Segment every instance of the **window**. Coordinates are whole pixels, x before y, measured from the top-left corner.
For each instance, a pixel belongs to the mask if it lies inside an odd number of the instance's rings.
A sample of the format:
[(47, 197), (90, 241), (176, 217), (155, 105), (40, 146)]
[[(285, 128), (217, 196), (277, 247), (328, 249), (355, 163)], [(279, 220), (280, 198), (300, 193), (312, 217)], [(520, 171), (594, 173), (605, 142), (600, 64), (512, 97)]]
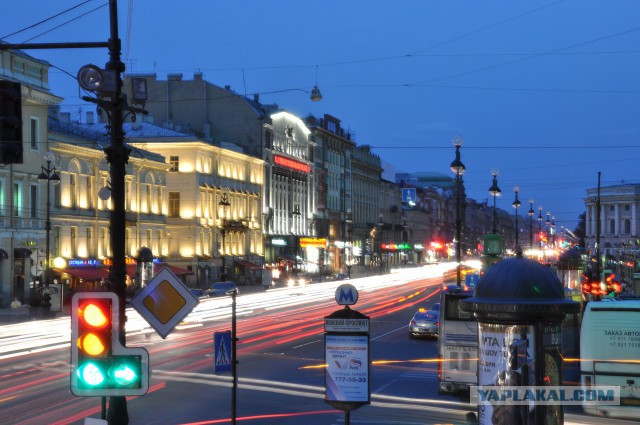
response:
[(30, 148), (34, 150), (38, 150), (39, 140), (39, 119), (36, 117), (31, 117), (30, 120)]
[(616, 221), (612, 220), (610, 222), (610, 234), (614, 235), (615, 233), (615, 222)]
[(23, 199), (22, 194), (22, 187), (21, 183), (13, 183), (13, 217), (20, 217), (22, 206)]
[(151, 229), (147, 229), (146, 232), (146, 245), (147, 247), (151, 247), (152, 237), (152, 231)]
[(180, 193), (178, 192), (169, 192), (169, 206), (168, 217), (180, 217)]
[(57, 207), (61, 207), (61, 184), (58, 184), (54, 185), (54, 205)]
[(169, 160), (171, 167), (169, 171), (172, 172), (178, 172), (179, 170), (179, 156), (171, 156), (170, 155)]
[(91, 176), (87, 176), (86, 178), (87, 194), (87, 204), (89, 209), (94, 209), (94, 196), (95, 196), (93, 192), (93, 183), (92, 185), (93, 177)]
[(271, 131), (265, 131), (265, 147), (270, 149), (273, 147), (272, 144), (272, 135)]
[(161, 214), (162, 212), (163, 207), (162, 188), (163, 187), (159, 186), (157, 188), (157, 201), (156, 199), (157, 204), (154, 212), (157, 213)]
[(615, 207), (614, 205), (610, 205), (609, 210), (610, 212), (614, 212), (615, 211)]
[(61, 250), (60, 226), (55, 226), (53, 229), (53, 257), (57, 257), (60, 256)]
[(76, 208), (77, 195), (76, 186), (76, 175), (74, 174), (70, 174), (70, 178), (69, 182), (70, 182), (69, 188), (70, 208)]
[(143, 212), (151, 212), (151, 184), (146, 184), (146, 191), (145, 196), (146, 198)]
[(626, 234), (630, 234), (631, 232), (631, 224), (630, 219), (625, 219), (624, 224), (624, 233)]
[(37, 218), (38, 216), (38, 186), (36, 185), (31, 185), (30, 188), (30, 217), (33, 218)]
[(89, 257), (94, 257), (93, 236), (93, 228), (89, 227), (86, 230), (87, 248), (87, 252)]
[(70, 233), (71, 243), (70, 247), (71, 251), (71, 258), (76, 257), (77, 247), (77, 227), (75, 226), (71, 226), (70, 229)]

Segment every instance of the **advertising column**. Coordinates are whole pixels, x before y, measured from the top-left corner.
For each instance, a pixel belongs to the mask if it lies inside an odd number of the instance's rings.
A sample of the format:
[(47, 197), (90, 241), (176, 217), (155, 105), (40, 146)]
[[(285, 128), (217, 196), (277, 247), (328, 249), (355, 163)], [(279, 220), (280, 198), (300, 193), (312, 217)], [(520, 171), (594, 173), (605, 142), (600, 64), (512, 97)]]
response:
[(325, 402), (336, 408), (345, 412), (345, 424), (349, 425), (350, 411), (370, 403), (370, 390), (369, 317), (349, 307), (357, 302), (358, 293), (355, 287), (349, 284), (338, 286), (336, 293), (336, 301), (345, 307), (324, 318), (325, 325)]

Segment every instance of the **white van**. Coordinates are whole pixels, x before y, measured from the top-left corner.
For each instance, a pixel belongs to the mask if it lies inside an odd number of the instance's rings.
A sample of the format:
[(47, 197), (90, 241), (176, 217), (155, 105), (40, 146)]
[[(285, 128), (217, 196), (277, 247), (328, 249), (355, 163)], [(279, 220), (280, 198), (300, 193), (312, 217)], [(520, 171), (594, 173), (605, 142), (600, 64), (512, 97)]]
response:
[(586, 387), (597, 385), (620, 386), (620, 406), (598, 405), (583, 405), (583, 410), (589, 414), (618, 418), (640, 419), (640, 300), (612, 300), (592, 301), (587, 304), (582, 319), (580, 343), (580, 362), (581, 384)]
[(461, 288), (455, 285), (448, 285), (441, 292), (438, 352), (439, 360), (438, 364), (439, 388), (439, 394), (448, 394), (459, 395), (464, 398), (468, 397), (470, 387), (477, 384), (478, 330), (477, 322), (472, 313), (460, 310), (460, 301), (473, 296), (473, 291), (465, 287)]

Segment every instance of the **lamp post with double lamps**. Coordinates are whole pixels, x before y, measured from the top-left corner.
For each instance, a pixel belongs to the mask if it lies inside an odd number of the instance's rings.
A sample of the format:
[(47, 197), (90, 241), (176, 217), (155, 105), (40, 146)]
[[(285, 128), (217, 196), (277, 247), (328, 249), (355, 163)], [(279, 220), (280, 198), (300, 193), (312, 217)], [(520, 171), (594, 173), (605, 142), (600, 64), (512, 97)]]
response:
[(463, 144), (463, 140), (460, 136), (456, 136), (452, 142), (456, 149), (455, 153), (456, 155), (454, 161), (450, 164), (450, 168), (456, 177), (455, 181), (456, 185), (456, 218), (455, 222), (456, 230), (456, 260), (457, 264), (456, 271), (456, 280), (457, 286), (461, 287), (461, 228), (462, 224), (461, 213), (461, 201), (460, 197), (461, 193), (461, 177), (465, 171), (465, 167), (460, 158), (460, 148)]
[(521, 205), (521, 203), (518, 197), (519, 190), (519, 186), (515, 186), (514, 189), (515, 196), (515, 200), (513, 201), (512, 205), (515, 209), (515, 249), (516, 255), (519, 255), (519, 249), (520, 251), (519, 243), (519, 239), (518, 216), (518, 209)]
[[(51, 196), (51, 184), (56, 185), (60, 183), (60, 178), (56, 172), (56, 167), (51, 164), (55, 161), (55, 156), (52, 152), (48, 152), (43, 156), (46, 161), (46, 167), (41, 165), (41, 172), (37, 179), (42, 183), (46, 182), (46, 188), (47, 192), (46, 201), (46, 211), (45, 230), (46, 234), (45, 259), (45, 271), (44, 282), (45, 286), (48, 286), (50, 282), (50, 245), (51, 223), (50, 216), (51, 208), (51, 204), (50, 200)], [(47, 306), (49, 300), (44, 300), (44, 294), (43, 296), (43, 306)]]
[(501, 190), (498, 185), (497, 178), (499, 174), (499, 170), (494, 168), (491, 172), (492, 176), (493, 176), (492, 185), (489, 189), (489, 194), (493, 196), (493, 214), (492, 233), (497, 235), (497, 217), (496, 202), (496, 198), (501, 195)]

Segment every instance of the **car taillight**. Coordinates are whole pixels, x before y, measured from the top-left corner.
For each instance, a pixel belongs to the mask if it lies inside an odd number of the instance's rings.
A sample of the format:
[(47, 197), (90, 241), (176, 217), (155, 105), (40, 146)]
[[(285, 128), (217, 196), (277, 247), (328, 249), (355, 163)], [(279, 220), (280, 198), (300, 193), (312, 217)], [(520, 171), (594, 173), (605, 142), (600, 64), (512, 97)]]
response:
[(417, 324), (416, 321), (411, 321), (411, 325), (415, 325), (414, 326)]
[(439, 322), (435, 322), (435, 326), (439, 326)]

